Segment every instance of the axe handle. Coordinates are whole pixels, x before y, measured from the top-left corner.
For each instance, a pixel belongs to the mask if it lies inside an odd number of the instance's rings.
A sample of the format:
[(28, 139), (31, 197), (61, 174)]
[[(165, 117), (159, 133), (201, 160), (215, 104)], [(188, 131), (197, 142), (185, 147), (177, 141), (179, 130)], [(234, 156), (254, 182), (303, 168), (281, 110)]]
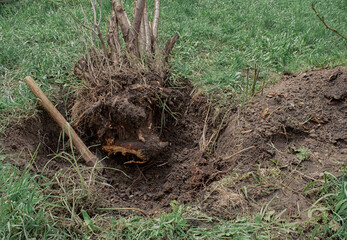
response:
[(40, 101), (45, 110), (47, 111), (57, 124), (61, 127), (64, 132), (72, 141), (74, 145), (80, 153), (82, 157), (86, 162), (90, 166), (95, 166), (98, 160), (98, 158), (90, 151), (77, 134), (74, 130), (62, 115), (49, 100), (35, 82), (32, 77), (28, 76), (24, 80), (29, 87), (33, 93)]

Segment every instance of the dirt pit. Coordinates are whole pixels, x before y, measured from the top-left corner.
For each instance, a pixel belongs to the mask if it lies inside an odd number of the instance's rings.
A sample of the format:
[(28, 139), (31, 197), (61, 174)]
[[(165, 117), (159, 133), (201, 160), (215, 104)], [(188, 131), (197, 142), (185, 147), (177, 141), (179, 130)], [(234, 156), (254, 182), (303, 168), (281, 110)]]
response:
[[(123, 164), (132, 156), (124, 156), (119, 153), (105, 158), (104, 163), (106, 168), (94, 184), (94, 201), (88, 208), (138, 208), (151, 215), (169, 209), (171, 200), (176, 200), (180, 203), (197, 205), (209, 215), (222, 217), (227, 219), (246, 214), (257, 212), (267, 204), (270, 213), (294, 219), (307, 219), (307, 210), (317, 198), (318, 193), (307, 185), (316, 180), (315, 186), (322, 183), (324, 171), (339, 176), (339, 170), (347, 165), (347, 67), (338, 67), (333, 69), (308, 71), (297, 75), (285, 75), (280, 82), (265, 89), (250, 101), (241, 112), (238, 107), (230, 107), (226, 114), (218, 112), (215, 107), (211, 107), (206, 98), (197, 93), (192, 89), (185, 91), (184, 102), (177, 120), (168, 122), (160, 133), (161, 140), (167, 142), (168, 146), (154, 157), (143, 164)], [(52, 158), (62, 151), (71, 153), (69, 141), (63, 139), (60, 130), (47, 114), (43, 112), (41, 116), (12, 127), (1, 137), (6, 154), (11, 154), (4, 160), (21, 167), (29, 163), (30, 159), (34, 159), (32, 170), (51, 178), (59, 172), (70, 173), (71, 164), (64, 155)], [(100, 157), (107, 156), (98, 145), (90, 149)], [(86, 144), (96, 143), (95, 139), (85, 138)], [(130, 212), (119, 210), (123, 215)], [(61, 108), (61, 113), (69, 109)], [(84, 168), (82, 161), (79, 165)]]

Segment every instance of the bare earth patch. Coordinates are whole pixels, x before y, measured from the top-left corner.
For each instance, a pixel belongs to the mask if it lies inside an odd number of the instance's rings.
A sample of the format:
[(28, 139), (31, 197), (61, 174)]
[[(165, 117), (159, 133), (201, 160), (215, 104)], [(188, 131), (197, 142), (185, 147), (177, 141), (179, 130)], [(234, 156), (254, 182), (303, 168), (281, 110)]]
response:
[[(229, 218), (258, 211), (267, 204), (270, 213), (297, 220), (307, 219), (307, 208), (311, 206), (317, 198), (313, 187), (308, 187), (308, 183), (321, 184), (323, 173), (328, 172), (338, 175), (340, 166), (347, 163), (346, 155), (347, 151), (347, 67), (338, 67), (330, 70), (315, 70), (289, 76), (285, 75), (280, 82), (265, 89), (263, 95), (259, 94), (247, 104), (241, 114), (234, 108), (226, 115), (225, 124), (219, 125), (222, 115), (212, 122), (213, 110), (206, 119), (209, 106), (206, 98), (194, 92), (190, 86), (179, 92), (175, 90), (165, 90), (177, 97), (170, 105), (176, 115), (167, 114), (162, 125), (160, 112), (153, 112), (155, 126), (164, 126), (161, 131), (158, 127), (154, 132), (160, 139), (156, 143), (163, 142), (168, 143), (154, 154), (148, 153), (149, 158), (144, 164), (130, 163), (136, 160), (131, 154), (123, 156), (121, 152), (111, 155), (103, 161), (106, 168), (98, 180), (104, 184), (95, 183), (94, 197), (99, 200), (91, 202), (89, 208), (103, 207), (140, 208), (149, 214), (168, 209), (171, 200), (196, 205), (211, 215)], [(60, 130), (44, 112), (39, 118), (27, 120), (20, 126), (12, 126), (1, 138), (6, 153), (10, 154), (5, 160), (19, 166), (27, 165), (40, 143), (32, 171), (41, 172), (48, 161), (58, 152), (64, 151), (71, 152), (68, 141), (61, 140)], [(48, 177), (52, 177), (59, 171), (65, 171), (68, 175), (71, 164), (65, 158), (57, 157), (49, 162), (43, 173)], [(102, 123), (100, 119), (88, 126), (88, 119), (83, 119), (84, 140), (89, 144), (105, 144), (93, 136), (95, 126)], [(99, 145), (90, 149), (103, 158), (108, 154)], [(127, 113), (121, 109), (115, 109), (116, 114), (136, 115), (136, 109)], [(134, 117), (134, 124), (146, 125), (139, 114), (139, 121)], [(132, 137), (137, 138), (140, 134), (135, 131)], [(113, 103), (109, 102), (107, 107), (112, 108)], [(215, 152), (209, 154), (211, 147)], [(140, 94), (134, 90), (131, 94)], [(179, 107), (177, 100), (182, 103)], [(216, 136), (218, 140), (213, 144)], [(102, 112), (101, 108), (96, 111)]]

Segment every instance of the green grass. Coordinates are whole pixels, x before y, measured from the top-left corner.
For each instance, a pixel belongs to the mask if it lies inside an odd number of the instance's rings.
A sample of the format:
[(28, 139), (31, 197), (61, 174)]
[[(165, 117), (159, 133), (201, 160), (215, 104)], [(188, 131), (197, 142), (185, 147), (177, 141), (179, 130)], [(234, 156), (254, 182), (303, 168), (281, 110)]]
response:
[[(237, 218), (232, 221), (223, 221), (211, 218), (198, 212), (193, 213), (191, 210), (183, 205), (178, 205), (172, 202), (172, 212), (150, 220), (145, 221), (138, 217), (130, 219), (121, 219), (114, 222), (115, 228), (111, 233), (118, 239), (168, 239), (172, 240), (177, 239), (231, 239), (272, 239), (278, 237), (290, 236), (289, 234), (295, 232), (292, 230), (297, 227), (297, 223), (277, 222), (269, 219), (265, 220), (265, 214), (259, 213), (253, 218)], [(204, 223), (205, 227), (194, 225), (193, 222), (201, 224)]]
[(72, 74), (72, 69), (74, 62), (83, 54), (83, 48), (73, 27), (71, 18), (66, 13), (64, 5), (60, 3), (52, 1), (11, 1), (11, 3), (0, 5), (0, 103), (1, 125), (4, 126), (10, 122), (32, 114), (36, 112), (36, 105), (33, 97), (23, 80), (25, 76), (30, 75), (37, 81), (44, 91), (52, 95), (59, 95), (56, 86), (63, 88), (65, 84), (72, 85), (74, 80)]
[(20, 171), (13, 166), (0, 162), (0, 238), (5, 239), (65, 239), (65, 234), (55, 226), (55, 223), (51, 222), (46, 208), (48, 207), (47, 202), (49, 196), (45, 195), (41, 192), (41, 186), (38, 184), (39, 176), (31, 176), (28, 169)]
[(315, 222), (319, 222), (322, 224), (315, 224), (315, 226), (311, 233), (311, 238), (317, 237), (321, 238), (325, 236), (329, 236), (333, 239), (347, 239), (347, 173), (345, 169), (341, 177), (337, 177), (328, 173), (325, 173), (324, 178), (324, 184), (320, 191), (321, 196), (311, 207), (309, 211), (311, 214), (311, 221)]
[[(163, 29), (169, 29), (167, 37), (175, 31), (180, 32), (181, 38), (176, 48), (175, 55), (173, 61), (175, 73), (186, 77), (203, 86), (207, 85), (209, 89), (218, 88), (233, 89), (244, 83), (241, 74), (244, 70), (257, 64), (261, 71), (261, 76), (266, 77), (271, 72), (281, 73), (284, 69), (296, 72), (310, 68), (331, 66), (347, 63), (347, 42), (330, 31), (325, 29), (323, 25), (316, 17), (310, 6), (311, 1), (294, 0), (289, 2), (284, 0), (274, 1), (270, 0), (254, 1), (215, 1), (211, 0), (199, 1), (193, 1), (176, 0), (167, 2), (163, 19)], [(347, 35), (347, 25), (346, 2), (342, 0), (316, 1), (316, 7), (331, 26), (340, 30), (343, 34)]]

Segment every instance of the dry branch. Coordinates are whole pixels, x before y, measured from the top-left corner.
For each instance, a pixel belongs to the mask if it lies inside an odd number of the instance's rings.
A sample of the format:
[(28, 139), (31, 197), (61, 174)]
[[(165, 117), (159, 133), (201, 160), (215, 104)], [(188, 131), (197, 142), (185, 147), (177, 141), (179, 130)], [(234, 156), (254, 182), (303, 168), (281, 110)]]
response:
[(169, 56), (173, 48), (179, 37), (176, 33), (171, 39), (168, 39), (166, 44), (164, 57), (164, 63), (167, 64), (168, 62)]
[(109, 29), (107, 34), (108, 44), (110, 48), (112, 61), (117, 64), (119, 63), (119, 58), (121, 50), (121, 46), (119, 38), (118, 26), (118, 22), (114, 12), (113, 10), (112, 16), (109, 20)]
[(325, 28), (327, 28), (329, 30), (334, 32), (344, 39), (347, 40), (347, 37), (343, 35), (338, 31), (337, 30), (332, 28), (327, 25), (324, 19), (324, 17), (320, 16), (316, 10), (313, 3), (312, 4), (312, 8), (319, 20), (324, 24)]
[(97, 34), (100, 40), (102, 48), (106, 57), (108, 54), (108, 53), (103, 36), (100, 29), (100, 24), (102, 15), (101, 14), (102, 10), (101, 7), (101, 3), (99, 2), (98, 1), (99, 5), (100, 12), (99, 15), (99, 21), (97, 21), (97, 17), (95, 1), (94, 0), (90, 0), (90, 3), (92, 7), (93, 13), (93, 25), (97, 32)]

